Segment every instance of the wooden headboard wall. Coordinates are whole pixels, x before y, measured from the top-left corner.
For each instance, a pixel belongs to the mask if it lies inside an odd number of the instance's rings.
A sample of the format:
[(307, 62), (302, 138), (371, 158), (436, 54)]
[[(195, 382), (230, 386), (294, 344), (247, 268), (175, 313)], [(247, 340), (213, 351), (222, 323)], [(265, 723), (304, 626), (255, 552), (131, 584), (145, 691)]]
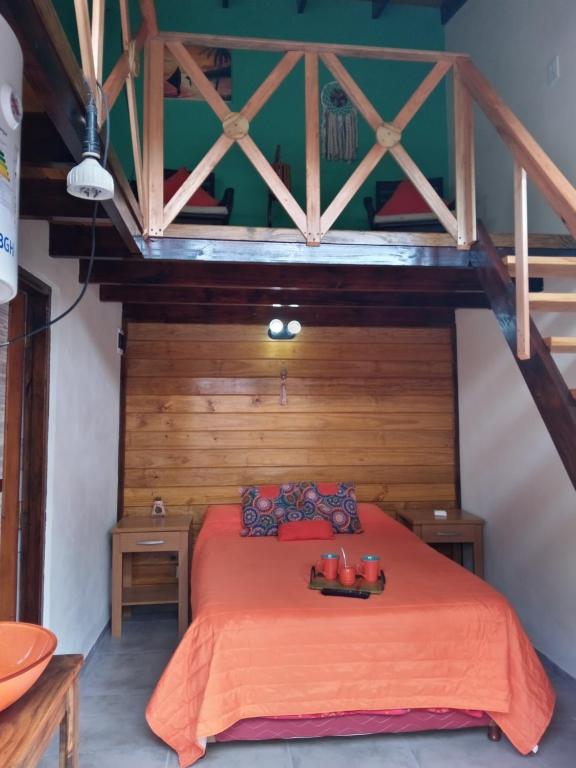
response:
[[(172, 513), (192, 512), (199, 525), (205, 505), (215, 502), (237, 502), (239, 485), (315, 479), (321, 481), (356, 480), (359, 500), (379, 502), (391, 511), (409, 507), (455, 505), (457, 496), (453, 330), (449, 328), (349, 328), (305, 327), (293, 341), (271, 341), (264, 326), (184, 325), (129, 323), (127, 329), (123, 514), (149, 514), (153, 496), (161, 495)], [(280, 405), (280, 370), (287, 369), (287, 405)]]

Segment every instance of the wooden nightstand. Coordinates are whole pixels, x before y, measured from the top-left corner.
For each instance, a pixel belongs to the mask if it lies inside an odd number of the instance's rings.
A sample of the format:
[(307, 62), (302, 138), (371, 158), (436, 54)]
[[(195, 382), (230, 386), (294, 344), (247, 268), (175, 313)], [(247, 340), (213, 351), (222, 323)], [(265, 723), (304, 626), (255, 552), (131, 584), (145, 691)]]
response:
[[(189, 607), (189, 548), (191, 516), (168, 516), (161, 518), (131, 516), (122, 518), (112, 530), (113, 551), (112, 566), (112, 637), (121, 638), (122, 610), (124, 606), (159, 604), (178, 604), (179, 632), (181, 637), (188, 625)], [(135, 586), (124, 584), (123, 571), (123, 554), (138, 552), (178, 552), (178, 576), (177, 583), (171, 584), (144, 585)]]
[(483, 532), (484, 520), (476, 515), (457, 509), (449, 509), (447, 518), (436, 518), (431, 510), (398, 511), (397, 519), (428, 544), (471, 544), (473, 549), (474, 573), (483, 578)]

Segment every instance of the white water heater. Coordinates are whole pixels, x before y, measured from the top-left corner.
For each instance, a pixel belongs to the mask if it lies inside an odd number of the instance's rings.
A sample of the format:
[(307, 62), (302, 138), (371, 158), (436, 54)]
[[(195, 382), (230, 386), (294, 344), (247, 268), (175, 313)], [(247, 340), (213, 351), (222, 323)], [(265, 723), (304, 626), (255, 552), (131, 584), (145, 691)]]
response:
[(17, 254), (20, 173), (20, 128), (22, 117), (22, 96), (23, 56), (17, 37), (0, 14), (0, 304), (10, 301), (17, 294), (17, 277), (18, 273)]

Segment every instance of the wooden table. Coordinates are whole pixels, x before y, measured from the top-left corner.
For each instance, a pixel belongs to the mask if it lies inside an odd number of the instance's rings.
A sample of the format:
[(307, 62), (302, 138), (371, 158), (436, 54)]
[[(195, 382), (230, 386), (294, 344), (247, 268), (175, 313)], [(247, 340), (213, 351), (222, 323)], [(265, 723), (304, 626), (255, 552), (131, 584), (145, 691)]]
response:
[[(116, 638), (121, 638), (123, 606), (178, 603), (179, 631), (181, 637), (189, 624), (189, 549), (191, 516), (169, 516), (164, 517), (140, 516), (129, 516), (122, 518), (112, 530), (113, 546), (112, 573), (112, 604), (111, 635)], [(136, 552), (176, 552), (178, 556), (178, 576), (177, 583), (133, 586), (124, 576), (123, 554)]]
[(446, 518), (435, 517), (432, 509), (400, 511), (397, 516), (398, 521), (408, 527), (420, 538), (429, 544), (471, 544), (473, 549), (474, 567), (474, 573), (483, 578), (483, 534), (484, 520), (476, 515), (459, 509), (448, 509)]
[(0, 767), (5, 768), (36, 768), (47, 748), (58, 725), (60, 730), (59, 768), (79, 768), (78, 747), (78, 675), (83, 663), (82, 655), (58, 655), (53, 658), (40, 678), (24, 696), (0, 714)]

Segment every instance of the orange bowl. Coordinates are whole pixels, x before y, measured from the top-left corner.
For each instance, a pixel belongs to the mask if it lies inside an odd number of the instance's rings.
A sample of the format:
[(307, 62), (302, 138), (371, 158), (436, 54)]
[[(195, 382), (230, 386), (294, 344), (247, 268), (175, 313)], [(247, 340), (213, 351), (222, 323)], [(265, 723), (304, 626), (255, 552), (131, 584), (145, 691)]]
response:
[(5, 709), (20, 698), (36, 681), (45, 669), (53, 655), (57, 644), (57, 638), (50, 630), (37, 625), (19, 622), (0, 622), (0, 711)]

